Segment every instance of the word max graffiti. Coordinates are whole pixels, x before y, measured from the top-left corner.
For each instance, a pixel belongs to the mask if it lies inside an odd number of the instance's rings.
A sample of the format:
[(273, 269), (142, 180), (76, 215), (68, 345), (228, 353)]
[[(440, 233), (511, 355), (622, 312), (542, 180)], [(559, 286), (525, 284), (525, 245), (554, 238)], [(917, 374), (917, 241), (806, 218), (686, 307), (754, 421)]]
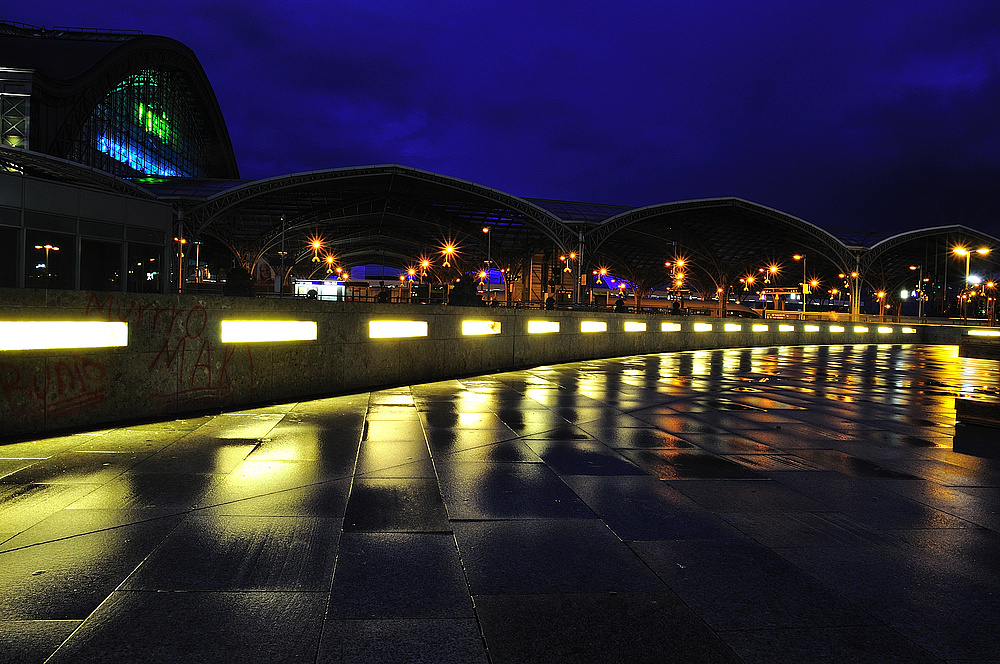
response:
[(218, 325), (208, 310), (200, 304), (184, 307), (168, 304), (138, 301), (133, 299), (125, 301), (115, 295), (90, 293), (84, 315), (99, 317), (112, 321), (128, 322), (133, 329), (133, 338), (140, 334), (145, 334), (149, 348), (156, 351), (147, 367), (149, 372), (162, 374), (150, 383), (156, 387), (148, 393), (157, 408), (173, 403), (187, 405), (229, 401), (233, 396), (235, 382), (230, 375), (230, 370), (238, 353), (245, 360), (246, 380), (240, 380), (238, 384), (247, 386), (251, 397), (254, 383), (252, 351), (249, 344), (237, 345), (214, 343), (210, 330), (218, 330)]

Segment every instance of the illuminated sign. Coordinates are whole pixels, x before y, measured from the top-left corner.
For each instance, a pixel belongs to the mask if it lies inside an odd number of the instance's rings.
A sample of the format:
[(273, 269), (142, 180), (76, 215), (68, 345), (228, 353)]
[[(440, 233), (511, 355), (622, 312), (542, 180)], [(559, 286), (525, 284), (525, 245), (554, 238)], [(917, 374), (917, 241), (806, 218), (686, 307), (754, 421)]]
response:
[(893, 332), (893, 328), (889, 327), (878, 327), (877, 329), (878, 333), (884, 334)]
[(831, 325), (829, 329), (830, 332), (837, 333), (841, 333), (845, 332), (845, 328), (843, 326), (835, 325)]
[(865, 326), (854, 326), (853, 330), (854, 330), (855, 333), (865, 333), (869, 332), (869, 328)]
[(369, 338), (376, 338), (426, 337), (428, 334), (428, 323), (423, 321), (377, 320), (369, 322)]
[(713, 330), (713, 325), (709, 323), (694, 323), (694, 332), (704, 332)]
[(787, 325), (783, 324), (779, 326), (779, 331), (782, 332), (790, 332), (795, 331), (795, 327), (791, 325)]
[(769, 326), (766, 324), (752, 324), (752, 331), (757, 332), (765, 332), (769, 331)]
[(560, 329), (560, 323), (553, 321), (531, 320), (533, 321), (528, 321), (527, 330), (529, 334), (559, 333)]
[(969, 330), (967, 335), (974, 336), (1000, 337), (1000, 331), (990, 330)]
[(482, 335), (495, 335), (501, 333), (501, 323), (498, 321), (476, 320), (464, 320), (462, 323), (462, 334), (467, 336)]
[(735, 323), (726, 323), (724, 326), (724, 330), (728, 332), (737, 332), (742, 331), (742, 325)]
[(820, 327), (817, 325), (805, 325), (803, 329), (807, 332), (816, 332), (820, 331)]
[(312, 321), (266, 320), (222, 320), (221, 325), (221, 342), (226, 343), (259, 342), (302, 341), (317, 340), (317, 324)]
[(73, 349), (127, 346), (129, 324), (122, 322), (32, 321), (30, 322), (0, 322), (0, 351), (55, 349)]
[(676, 332), (681, 330), (681, 325), (677, 323), (662, 322), (661, 325), (661, 331), (666, 332)]
[(580, 328), (581, 332), (587, 333), (600, 332), (607, 332), (607, 323), (599, 321), (581, 321)]
[[(903, 334), (912, 334), (916, 333), (916, 329), (908, 327), (903, 327), (901, 330)], [(997, 333), (997, 336), (1000, 336), (1000, 333)]]
[(647, 324), (644, 322), (640, 322), (626, 321), (623, 325), (623, 330), (626, 332), (645, 332), (647, 329)]

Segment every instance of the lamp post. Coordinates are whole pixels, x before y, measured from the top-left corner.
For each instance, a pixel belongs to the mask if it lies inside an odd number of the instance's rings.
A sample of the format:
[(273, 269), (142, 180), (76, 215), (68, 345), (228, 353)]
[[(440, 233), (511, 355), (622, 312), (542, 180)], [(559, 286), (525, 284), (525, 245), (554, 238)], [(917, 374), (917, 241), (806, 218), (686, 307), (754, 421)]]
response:
[(285, 246), (285, 220), (284, 216), (281, 216), (281, 248), (279, 252), (280, 260), (280, 268), (279, 277), (275, 285), (280, 297), (283, 297), (284, 287), (283, 282), (285, 274), (285, 260), (287, 253)]
[(802, 299), (801, 318), (805, 321), (806, 315), (806, 297), (809, 290), (806, 273), (806, 254), (797, 254), (793, 256), (794, 260), (802, 262), (803, 270), (802, 285)]
[(484, 226), (481, 231), (487, 235), (487, 250), (486, 271), (489, 279), (488, 286), (488, 299), (492, 300), (492, 285), (491, 262), (491, 238), (490, 229), (488, 226)]
[(50, 266), (49, 261), (50, 255), (50, 251), (59, 251), (60, 247), (49, 244), (43, 245), (34, 245), (34, 249), (40, 250), (44, 249), (45, 253), (45, 287), (48, 288), (50, 280)]
[(923, 298), (923, 265), (912, 265), (908, 267), (911, 271), (915, 271), (919, 270), (917, 295), (918, 297), (918, 319), (922, 320)]

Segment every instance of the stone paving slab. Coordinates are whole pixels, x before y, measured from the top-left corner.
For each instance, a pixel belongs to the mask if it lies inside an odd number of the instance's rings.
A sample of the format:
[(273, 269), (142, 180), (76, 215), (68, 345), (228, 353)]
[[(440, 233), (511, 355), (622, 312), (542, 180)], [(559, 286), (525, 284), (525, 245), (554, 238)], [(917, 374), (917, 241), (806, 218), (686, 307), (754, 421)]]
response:
[(996, 397), (1000, 374), (981, 363), (964, 366), (955, 347), (857, 345), (697, 351), (571, 363), (0, 445), (0, 662), (442, 662), (951, 662), (1000, 662), (1000, 486), (1000, 459), (954, 452), (954, 398), (969, 386)]

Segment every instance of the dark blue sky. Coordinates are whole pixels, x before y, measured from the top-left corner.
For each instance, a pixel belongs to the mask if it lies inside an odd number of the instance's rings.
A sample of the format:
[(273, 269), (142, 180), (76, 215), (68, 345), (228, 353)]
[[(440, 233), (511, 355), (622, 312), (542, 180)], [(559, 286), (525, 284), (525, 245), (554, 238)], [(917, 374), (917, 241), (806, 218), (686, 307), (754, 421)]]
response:
[(194, 49), (214, 86), (231, 133), (243, 177), (256, 178), (305, 170), (393, 162), (462, 178), (522, 196), (636, 205), (715, 196), (739, 196), (826, 226), (891, 230), (960, 222), (1000, 236), (1000, 4), (994, 0), (803, 2), (799, 0), (619, 2), (587, 7), (580, 3), (513, 0), (502, 2), (334, 2), (175, 0), (165, 3), (6, 0), (2, 18), (37, 25), (136, 29), (177, 39)]

